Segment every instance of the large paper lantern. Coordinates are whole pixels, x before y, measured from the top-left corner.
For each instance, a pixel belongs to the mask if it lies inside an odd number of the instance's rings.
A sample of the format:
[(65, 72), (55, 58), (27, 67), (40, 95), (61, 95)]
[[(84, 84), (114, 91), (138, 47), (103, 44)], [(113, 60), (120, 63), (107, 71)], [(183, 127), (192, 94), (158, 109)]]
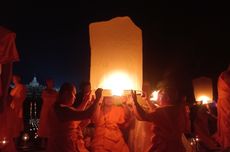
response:
[(117, 17), (108, 21), (91, 23), (89, 27), (91, 52), (90, 81), (93, 89), (100, 87), (104, 89), (111, 90), (113, 95), (121, 95), (126, 90), (141, 90), (142, 86), (142, 33), (141, 29), (136, 26), (129, 17)]
[(193, 82), (194, 93), (196, 101), (199, 101), (203, 103), (204, 104), (210, 103), (213, 102), (213, 91), (212, 80), (210, 78), (204, 77), (199, 77), (201, 78), (194, 79)]

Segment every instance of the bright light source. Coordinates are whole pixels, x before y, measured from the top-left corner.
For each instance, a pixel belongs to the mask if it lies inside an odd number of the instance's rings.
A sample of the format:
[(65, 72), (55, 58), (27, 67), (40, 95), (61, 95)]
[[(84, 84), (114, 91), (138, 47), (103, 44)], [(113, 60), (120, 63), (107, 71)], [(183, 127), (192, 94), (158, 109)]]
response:
[(2, 144), (6, 144), (6, 140), (4, 139), (2, 142)]
[(151, 101), (157, 101), (158, 97), (159, 90), (155, 91), (153, 91), (150, 98)]
[(130, 90), (134, 88), (134, 85), (132, 81), (131, 81), (132, 79), (124, 72), (115, 72), (108, 75), (108, 76), (104, 78), (100, 85), (101, 88), (111, 90), (112, 94), (112, 95), (121, 96), (123, 95), (125, 89), (126, 90)]
[(212, 100), (210, 98), (204, 95), (200, 96), (199, 96), (197, 100), (202, 102), (202, 104), (207, 104)]
[(28, 141), (29, 139), (29, 134), (27, 133), (25, 133), (22, 138), (24, 141)]
[(193, 83), (194, 93), (196, 101), (201, 101), (203, 105), (204, 104), (211, 103), (213, 102), (212, 98), (213, 100), (213, 90), (212, 79), (205, 77), (199, 77), (201, 78), (197, 78), (193, 80)]
[(8, 143), (8, 142), (4, 136), (3, 140), (0, 140), (0, 144), (4, 145)]

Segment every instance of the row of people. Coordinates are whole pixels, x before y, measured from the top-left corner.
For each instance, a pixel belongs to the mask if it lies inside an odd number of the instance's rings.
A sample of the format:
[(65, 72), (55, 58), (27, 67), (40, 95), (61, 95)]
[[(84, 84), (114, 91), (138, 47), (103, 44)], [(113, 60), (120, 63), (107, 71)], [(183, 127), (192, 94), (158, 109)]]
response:
[[(78, 100), (74, 104), (76, 92), (74, 85), (67, 83), (62, 86), (59, 92), (53, 90), (53, 80), (47, 80), (47, 88), (42, 92), (43, 105), (39, 128), (39, 135), (45, 137), (49, 138), (48, 150), (54, 152), (53, 148), (57, 148), (55, 151), (105, 151), (111, 150), (116, 151), (136, 151), (132, 148), (130, 140), (132, 136), (131, 130), (125, 130), (127, 121), (133, 120), (131, 118), (127, 118), (127, 113), (134, 112), (128, 116), (135, 116), (140, 120), (149, 121), (153, 126), (153, 131), (145, 130), (153, 135), (149, 150), (148, 151), (177, 151), (185, 151), (181, 138), (182, 134), (186, 132), (186, 114), (182, 98), (180, 98), (178, 90), (172, 87), (166, 87), (161, 90), (159, 96), (160, 107), (155, 107), (147, 102), (148, 107), (150, 107), (150, 110), (143, 109), (137, 100), (135, 92), (132, 92), (132, 104), (131, 108), (124, 106), (116, 106), (112, 103), (113, 99), (109, 97), (105, 97), (101, 100), (101, 89), (97, 90), (96, 99), (90, 97), (90, 83), (87, 83), (83, 93), (77, 95)], [(217, 140), (223, 149), (229, 149), (229, 131), (228, 126), (229, 119), (228, 115), (229, 107), (229, 69), (220, 75), (218, 85), (218, 91), (219, 95), (218, 100), (218, 131), (216, 137)], [(15, 88), (11, 90), (11, 102), (10, 107), (16, 111), (18, 118), (15, 124), (21, 126), (22, 113), (21, 108), (17, 109), (25, 98), (26, 89), (20, 82), (20, 77), (14, 75), (13, 80), (15, 84)], [(89, 118), (95, 126), (94, 136), (89, 148), (86, 148), (83, 138), (82, 131), (83, 126), (89, 124)], [(207, 144), (214, 142), (204, 136), (200, 133), (201, 138), (207, 141)], [(59, 146), (51, 146), (55, 144)], [(20, 127), (15, 127), (19, 130)]]
[[(128, 152), (130, 148), (127, 144), (128, 143), (125, 139), (123, 130), (127, 133), (131, 130), (124, 130), (128, 126), (124, 124), (131, 120), (126, 118), (127, 109), (123, 106), (116, 106), (113, 102), (113, 97), (101, 97), (102, 90), (98, 89), (96, 92), (96, 99), (90, 99), (83, 95), (82, 102), (77, 107), (73, 107), (75, 99), (76, 89), (72, 84), (64, 83), (61, 88), (54, 103), (47, 114), (47, 121), (45, 127), (48, 132), (47, 136), (48, 138), (48, 151), (90, 151), (100, 152), (107, 151), (117, 151)], [(185, 151), (181, 140), (182, 134), (184, 131), (184, 115), (183, 106), (179, 100), (179, 97), (173, 88), (166, 88), (161, 91), (159, 101), (161, 104), (161, 108), (155, 108), (149, 113), (142, 109), (141, 105), (138, 103), (135, 91), (130, 94), (132, 94), (131, 98), (132, 108), (127, 110), (132, 110), (138, 119), (151, 122), (154, 126), (152, 131), (148, 130), (147, 132), (154, 134), (154, 138), (152, 138), (152, 143), (148, 150), (149, 151), (170, 151), (173, 149), (176, 151)], [(90, 149), (86, 149), (83, 138), (80, 125), (82, 121), (90, 118), (95, 126), (95, 128), (92, 142), (90, 144)], [(41, 132), (42, 128), (39, 128), (40, 135), (42, 136)], [(41, 117), (41, 123), (43, 118)]]

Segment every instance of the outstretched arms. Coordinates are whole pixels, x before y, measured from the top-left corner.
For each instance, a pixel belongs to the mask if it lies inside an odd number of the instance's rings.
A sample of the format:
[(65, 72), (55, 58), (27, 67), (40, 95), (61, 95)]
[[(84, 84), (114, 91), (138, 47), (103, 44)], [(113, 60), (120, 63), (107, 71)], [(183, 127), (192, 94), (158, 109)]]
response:
[(133, 104), (134, 110), (134, 112), (138, 120), (143, 121), (151, 121), (152, 113), (148, 113), (144, 110), (143, 110), (141, 106), (138, 102), (137, 100), (136, 91), (134, 91), (132, 90), (131, 92), (133, 100), (134, 106)]
[(87, 119), (91, 117), (91, 116), (94, 112), (97, 106), (97, 105), (101, 98), (102, 93), (102, 89), (100, 88), (96, 90), (95, 95), (96, 93), (96, 98), (92, 105), (86, 110), (84, 111), (79, 111), (74, 108), (68, 106), (62, 105), (55, 105), (55, 112), (56, 112), (59, 119), (64, 121), (79, 120)]

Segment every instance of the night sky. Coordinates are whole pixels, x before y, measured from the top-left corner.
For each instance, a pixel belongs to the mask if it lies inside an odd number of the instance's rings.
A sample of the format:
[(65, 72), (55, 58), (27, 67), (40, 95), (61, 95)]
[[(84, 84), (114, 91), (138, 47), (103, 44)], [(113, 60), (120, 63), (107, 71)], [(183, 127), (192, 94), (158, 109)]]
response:
[(183, 2), (176, 1), (144, 2), (139, 1), (132, 4), (130, 2), (114, 3), (108, 0), (106, 4), (98, 3), (91, 3), (87, 2), (75, 4), (75, 8), (33, 8), (29, 7), (25, 8), (13, 7), (12, 12), (7, 8), (1, 9), (0, 16), (0, 24), (5, 26), (16, 32), (17, 36), (16, 41), (17, 47), (20, 54), (20, 62), (14, 64), (14, 73), (22, 75), (24, 82), (27, 83), (32, 80), (33, 76), (36, 75), (39, 81), (43, 84), (45, 78), (53, 76), (58, 86), (65, 81), (74, 81), (77, 85), (82, 80), (86, 80), (89, 78), (90, 52), (88, 26), (91, 22), (107, 20), (119, 16), (130, 16), (133, 21), (142, 29), (143, 35), (143, 58), (144, 80), (150, 82), (153, 87), (162, 78), (164, 73), (169, 69), (178, 69), (178, 73), (184, 76), (184, 80), (188, 80), (187, 82), (193, 78), (201, 76), (208, 76), (212, 78), (214, 82), (214, 87), (217, 77), (221, 71), (225, 70), (230, 62), (230, 57), (228, 52), (230, 51), (229, 39), (230, 29), (226, 5), (219, 2), (214, 3), (201, 1)]

